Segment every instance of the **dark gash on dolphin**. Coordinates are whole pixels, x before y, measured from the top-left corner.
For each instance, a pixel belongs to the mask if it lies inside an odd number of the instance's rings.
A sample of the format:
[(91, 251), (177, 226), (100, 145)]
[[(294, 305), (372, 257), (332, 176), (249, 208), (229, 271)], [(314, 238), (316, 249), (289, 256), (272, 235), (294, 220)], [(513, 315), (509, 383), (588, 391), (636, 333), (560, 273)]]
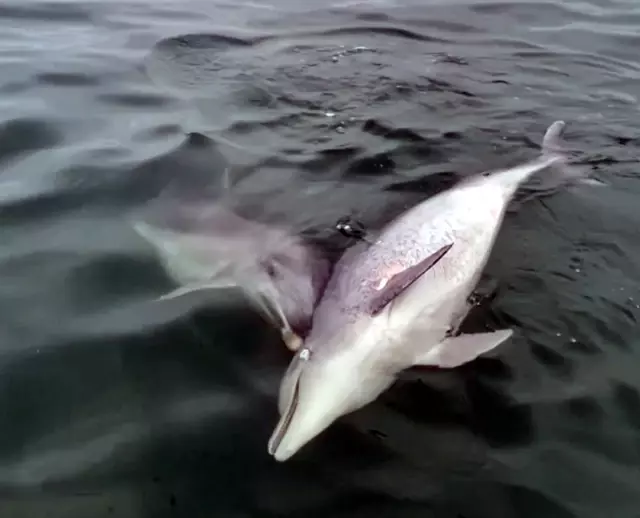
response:
[(502, 223), (506, 208), (520, 184), (537, 172), (551, 166), (561, 171), (563, 180), (577, 179), (577, 169), (570, 165), (558, 142), (565, 123), (557, 121), (548, 128), (543, 140), (541, 157), (519, 166), (472, 177), (430, 198), (397, 217), (377, 235), (348, 249), (335, 266), (326, 288), (314, 311), (311, 329), (292, 361), (281, 383), (278, 404), (280, 419), (268, 443), (268, 452), (279, 461), (285, 461), (339, 418), (368, 404), (391, 385), (402, 370), (419, 365), (454, 368), (491, 350), (509, 338), (514, 331), (507, 329), (484, 333), (458, 334), (458, 328), (470, 309), (469, 297), (477, 286)]

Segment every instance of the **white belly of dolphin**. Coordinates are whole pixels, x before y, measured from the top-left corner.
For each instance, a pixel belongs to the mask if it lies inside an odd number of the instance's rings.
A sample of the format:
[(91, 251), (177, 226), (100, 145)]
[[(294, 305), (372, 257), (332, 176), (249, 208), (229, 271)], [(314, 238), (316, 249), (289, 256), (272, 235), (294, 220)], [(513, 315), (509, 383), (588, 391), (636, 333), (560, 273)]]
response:
[[(500, 192), (491, 185), (487, 187), (471, 185), (445, 194), (419, 207), (415, 214), (407, 214), (407, 219), (424, 221), (415, 236), (427, 250), (434, 251), (448, 243), (453, 243), (452, 247), (433, 267), (418, 278), (412, 286), (394, 300), (388, 309), (390, 319), (389, 323), (392, 328), (401, 327), (425, 314), (431, 314), (429, 325), (447, 330), (455, 315), (465, 308), (468, 295), (474, 288), (487, 261), (503, 218), (505, 201)], [(391, 243), (381, 242), (379, 246), (386, 246)]]
[(475, 287), (486, 264), (503, 219), (506, 206), (518, 186), (531, 175), (551, 165), (559, 166), (569, 177), (576, 176), (566, 169), (567, 162), (556, 141), (565, 123), (558, 121), (550, 126), (544, 138), (541, 157), (516, 167), (471, 179), (414, 207), (387, 226), (373, 245), (347, 252), (334, 268), (331, 278), (315, 311), (311, 330), (282, 384), (282, 415), (269, 443), (269, 452), (278, 460), (286, 460), (339, 417), (375, 399), (402, 369), (420, 365), (453, 368), (471, 361), (507, 340), (514, 331), (507, 329), (491, 332), (450, 336), (449, 329), (466, 309), (467, 298)]

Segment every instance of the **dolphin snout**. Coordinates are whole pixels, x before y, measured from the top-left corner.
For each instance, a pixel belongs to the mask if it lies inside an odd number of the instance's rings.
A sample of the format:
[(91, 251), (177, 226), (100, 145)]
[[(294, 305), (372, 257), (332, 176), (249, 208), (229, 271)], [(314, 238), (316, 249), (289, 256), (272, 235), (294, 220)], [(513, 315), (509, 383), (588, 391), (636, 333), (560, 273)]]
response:
[(327, 415), (319, 415), (312, 421), (308, 419), (297, 419), (295, 414), (283, 434), (275, 440), (271, 440), (269, 444), (269, 452), (277, 462), (284, 462), (294, 455), (328, 427), (333, 420)]
[(305, 390), (297, 391), (301, 387), (296, 386), (288, 403), (284, 408), (279, 421), (273, 432), (268, 444), (268, 452), (279, 462), (285, 461), (294, 455), (311, 441), (325, 430), (343, 413), (340, 404), (341, 399), (332, 392), (331, 385), (322, 384), (321, 391), (316, 390), (310, 391)]
[(287, 460), (291, 457), (296, 453), (297, 449), (288, 448), (281, 442), (276, 449), (276, 450), (271, 453), (275, 460), (279, 462), (283, 462)]

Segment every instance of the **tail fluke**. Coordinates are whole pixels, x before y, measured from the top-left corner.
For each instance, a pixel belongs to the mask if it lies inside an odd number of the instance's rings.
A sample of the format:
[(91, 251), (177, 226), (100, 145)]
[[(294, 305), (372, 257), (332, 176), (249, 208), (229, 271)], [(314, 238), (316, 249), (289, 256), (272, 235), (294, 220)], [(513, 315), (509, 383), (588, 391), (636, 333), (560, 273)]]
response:
[(560, 143), (560, 138), (566, 126), (565, 121), (558, 120), (551, 124), (546, 131), (542, 143), (543, 154), (563, 156), (564, 151)]
[(544, 188), (551, 188), (556, 187), (562, 183), (579, 183), (594, 186), (605, 186), (606, 184), (596, 179), (588, 177), (588, 168), (582, 165), (570, 163), (568, 151), (562, 145), (561, 140), (561, 136), (566, 126), (565, 122), (558, 120), (551, 124), (544, 135), (542, 143), (542, 155), (553, 160), (552, 167), (561, 175), (551, 180), (551, 184), (556, 183), (556, 185), (548, 185)]
[(526, 163), (508, 169), (482, 175), (493, 177), (495, 181), (501, 185), (507, 197), (511, 197), (520, 186), (538, 172), (548, 168), (552, 169), (553, 173), (545, 176), (532, 191), (538, 192), (543, 191), (552, 191), (568, 183), (583, 183), (591, 185), (605, 185), (587, 176), (587, 172), (584, 166), (576, 164), (570, 162), (570, 154), (561, 144), (561, 136), (566, 125), (564, 121), (558, 120), (551, 124), (546, 131), (542, 140), (541, 153), (539, 157)]

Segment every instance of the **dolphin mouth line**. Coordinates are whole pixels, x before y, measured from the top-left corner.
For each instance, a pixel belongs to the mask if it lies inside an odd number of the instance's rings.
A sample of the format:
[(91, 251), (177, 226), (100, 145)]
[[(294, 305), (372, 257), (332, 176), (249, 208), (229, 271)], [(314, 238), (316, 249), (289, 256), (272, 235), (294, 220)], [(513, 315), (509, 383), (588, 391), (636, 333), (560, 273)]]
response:
[(295, 387), (285, 413), (281, 418), (268, 443), (268, 452), (271, 456), (275, 454), (288, 430), (298, 405), (299, 381), (296, 381)]

